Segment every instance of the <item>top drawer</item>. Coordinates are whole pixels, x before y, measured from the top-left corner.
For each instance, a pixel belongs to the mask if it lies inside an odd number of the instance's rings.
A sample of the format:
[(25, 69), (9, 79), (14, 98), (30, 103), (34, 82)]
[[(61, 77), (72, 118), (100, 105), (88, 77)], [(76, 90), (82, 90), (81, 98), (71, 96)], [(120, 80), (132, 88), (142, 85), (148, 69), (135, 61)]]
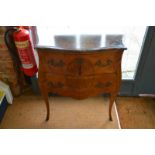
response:
[(113, 52), (109, 51), (111, 52), (94, 52), (87, 54), (89, 53), (82, 53), (71, 52), (73, 53), (67, 52), (42, 52), (39, 57), (42, 59), (40, 66), (43, 71), (50, 73), (63, 74), (73, 76), (88, 75), (92, 75), (106, 73), (112, 73), (116, 71), (117, 67), (117, 63), (121, 61), (121, 52)]

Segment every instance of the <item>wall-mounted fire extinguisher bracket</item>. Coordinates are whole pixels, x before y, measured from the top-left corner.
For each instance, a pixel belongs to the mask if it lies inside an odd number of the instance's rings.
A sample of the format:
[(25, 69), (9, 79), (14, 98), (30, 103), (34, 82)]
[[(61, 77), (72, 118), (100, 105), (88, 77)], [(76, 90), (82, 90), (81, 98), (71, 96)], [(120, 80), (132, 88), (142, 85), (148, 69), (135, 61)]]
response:
[(37, 72), (38, 70), (34, 54), (34, 48), (33, 48), (31, 40), (29, 31), (23, 28), (24, 27), (19, 27), (16, 29), (18, 30), (13, 33), (13, 35), (14, 41), (17, 48), (19, 57), (22, 65), (22, 69), (25, 75), (30, 76), (34, 76)]

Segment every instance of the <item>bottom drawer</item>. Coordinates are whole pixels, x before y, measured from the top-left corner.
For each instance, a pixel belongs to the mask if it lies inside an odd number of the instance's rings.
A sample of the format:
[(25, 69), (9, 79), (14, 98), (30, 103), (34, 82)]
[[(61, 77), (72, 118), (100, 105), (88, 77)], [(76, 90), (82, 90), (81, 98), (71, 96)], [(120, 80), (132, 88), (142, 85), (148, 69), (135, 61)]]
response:
[(102, 93), (102, 91), (107, 92), (115, 91), (116, 89), (116, 83), (117, 85), (116, 81), (116, 77), (117, 78), (115, 74), (102, 74), (104, 75), (96, 76), (95, 77), (94, 89), (97, 91), (101, 91)]
[(47, 79), (46, 84), (48, 85), (46, 85), (48, 89), (53, 90), (79, 90), (77, 91), (82, 90), (89, 89), (94, 87), (95, 77), (93, 76), (84, 77), (80, 77), (64, 76), (60, 76), (56, 75), (46, 74), (46, 81)]
[(77, 94), (83, 96), (94, 96), (98, 94), (100, 94), (104, 92), (111, 92), (116, 90), (116, 75), (114, 74), (107, 74), (92, 76), (77, 77), (67, 76), (59, 76), (48, 74), (46, 74), (46, 86), (49, 92), (57, 93), (61, 95), (71, 96), (75, 96), (75, 94)]

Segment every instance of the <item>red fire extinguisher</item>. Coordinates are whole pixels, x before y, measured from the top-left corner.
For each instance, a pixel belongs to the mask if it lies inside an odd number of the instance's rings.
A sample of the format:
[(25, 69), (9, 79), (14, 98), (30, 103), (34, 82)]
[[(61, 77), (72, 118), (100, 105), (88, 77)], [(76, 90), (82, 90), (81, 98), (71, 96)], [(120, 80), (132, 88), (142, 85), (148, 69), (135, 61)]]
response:
[(14, 31), (13, 36), (15, 43), (15, 44), (17, 48), (19, 57), (21, 61), (22, 67), (22, 69), (25, 75), (30, 76), (32, 76), (36, 74), (38, 70), (34, 54), (34, 50), (32, 46), (32, 43), (30, 38), (30, 34), (28, 30), (23, 28), (24, 27), (18, 27), (17, 31)]

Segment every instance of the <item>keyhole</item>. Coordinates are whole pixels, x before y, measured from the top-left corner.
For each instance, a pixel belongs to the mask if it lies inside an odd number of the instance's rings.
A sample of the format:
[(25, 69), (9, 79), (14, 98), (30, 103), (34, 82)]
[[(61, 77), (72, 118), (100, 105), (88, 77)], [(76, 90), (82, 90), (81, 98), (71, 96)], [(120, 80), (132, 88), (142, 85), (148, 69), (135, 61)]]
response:
[(82, 73), (82, 69), (83, 59), (81, 58), (77, 60), (77, 63), (79, 67), (78, 68), (78, 74), (81, 75)]

